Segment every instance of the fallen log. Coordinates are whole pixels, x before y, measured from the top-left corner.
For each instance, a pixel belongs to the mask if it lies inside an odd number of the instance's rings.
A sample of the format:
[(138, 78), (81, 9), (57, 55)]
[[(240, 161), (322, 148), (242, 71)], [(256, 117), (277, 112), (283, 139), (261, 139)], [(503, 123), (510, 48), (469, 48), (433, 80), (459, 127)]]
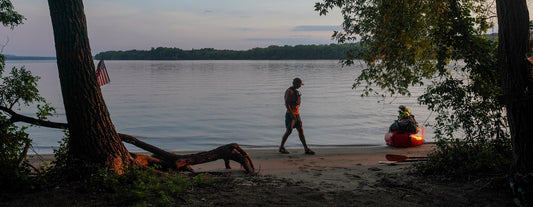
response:
[[(168, 169), (179, 170), (191, 170), (190, 165), (194, 165), (214, 161), (220, 159), (224, 159), (226, 169), (231, 169), (229, 162), (231, 160), (235, 161), (241, 164), (241, 165), (247, 173), (254, 173), (255, 171), (251, 158), (238, 144), (234, 143), (221, 146), (213, 150), (186, 155), (178, 155), (164, 150), (139, 140), (133, 136), (125, 134), (119, 133), (119, 135), (122, 141), (128, 143), (154, 154), (152, 156), (136, 153), (130, 153), (135, 160), (144, 165), (151, 166), (158, 165)], [(41, 120), (19, 114), (8, 108), (0, 106), (0, 110), (4, 111), (11, 116), (7, 123), (23, 122), (39, 126), (63, 129), (68, 129), (68, 124)]]
[(229, 159), (240, 163), (247, 173), (254, 173), (254, 168), (253, 163), (249, 155), (237, 144), (233, 143), (221, 146), (213, 150), (194, 154), (184, 155), (177, 155), (141, 141), (130, 135), (119, 133), (121, 140), (127, 143), (129, 143), (154, 154), (153, 158), (161, 160), (164, 162), (156, 162), (156, 164), (162, 164), (171, 169), (180, 169), (191, 165), (200, 164), (213, 161), (220, 159), (224, 159), (226, 168), (231, 169), (229, 162)]

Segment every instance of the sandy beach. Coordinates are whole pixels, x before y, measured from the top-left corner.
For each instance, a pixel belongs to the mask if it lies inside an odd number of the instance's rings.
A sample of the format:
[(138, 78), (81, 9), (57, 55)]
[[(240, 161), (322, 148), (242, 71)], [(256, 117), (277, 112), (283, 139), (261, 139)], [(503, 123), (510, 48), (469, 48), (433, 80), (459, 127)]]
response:
[[(501, 178), (466, 182), (453, 182), (409, 174), (407, 169), (415, 162), (395, 162), (387, 161), (385, 154), (405, 155), (411, 157), (424, 157), (436, 146), (432, 144), (424, 144), (420, 146), (409, 148), (396, 148), (385, 146), (342, 146), (326, 148), (311, 147), (317, 154), (305, 156), (303, 148), (288, 148), (289, 154), (281, 154), (275, 149), (245, 149), (252, 159), (258, 176), (250, 176), (244, 172), (239, 163), (230, 162), (232, 169), (226, 169), (222, 160), (191, 166), (196, 173), (206, 173), (215, 175), (219, 179), (226, 180), (216, 185), (200, 188), (195, 188), (187, 194), (181, 197), (186, 206), (336, 206), (510, 206), (512, 202), (508, 191), (500, 186), (507, 180)], [(36, 164), (50, 162), (53, 158), (53, 154), (30, 158), (30, 162)], [(67, 202), (71, 201), (58, 199), (55, 203)], [(179, 152), (176, 154), (189, 154), (197, 152)]]
[[(292, 154), (281, 154), (275, 149), (244, 149), (249, 153), (260, 176), (258, 179), (262, 179), (285, 193), (278, 193), (262, 198), (257, 199), (257, 204), (262, 206), (261, 201), (271, 202), (267, 206), (416, 206), (508, 206), (512, 203), (507, 191), (499, 186), (495, 181), (487, 180), (480, 182), (453, 182), (410, 175), (408, 168), (416, 162), (395, 162), (387, 161), (385, 154), (405, 155), (411, 157), (424, 157), (433, 150), (435, 144), (424, 144), (416, 147), (406, 148), (397, 148), (386, 146), (343, 146), (328, 148), (313, 148), (317, 155), (305, 155), (303, 148), (288, 149)], [(201, 164), (193, 167), (198, 172), (228, 172), (233, 178), (244, 174), (237, 163), (232, 162), (233, 169), (228, 170), (224, 169), (223, 161)], [(257, 191), (257, 184), (243, 176), (239, 185), (252, 192), (241, 197), (258, 197), (266, 192)], [(219, 201), (221, 205), (233, 205), (235, 201)], [(244, 206), (256, 206), (246, 201)], [(223, 200), (224, 194), (217, 199)]]
[[(281, 154), (275, 149), (245, 149), (252, 158), (255, 167), (259, 174), (289, 179), (299, 183), (303, 183), (309, 187), (317, 188), (334, 191), (339, 189), (346, 190), (352, 190), (360, 188), (360, 182), (353, 182), (357, 180), (367, 183), (370, 182), (375, 182), (379, 173), (392, 173), (400, 171), (411, 165), (414, 162), (391, 162), (386, 160), (385, 154), (396, 154), (410, 156), (424, 157), (431, 151), (434, 146), (433, 144), (426, 144), (417, 147), (409, 148), (395, 148), (387, 146), (342, 146), (330, 148), (312, 148), (317, 153), (314, 155), (305, 155), (303, 148), (299, 148), (287, 149), (291, 154)], [(244, 175), (243, 171), (237, 162), (231, 162), (232, 169), (228, 170), (224, 168), (224, 162), (222, 160), (214, 162), (192, 166), (195, 171), (201, 172), (205, 171), (210, 172), (214, 171), (219, 172), (229, 172), (233, 175)]]
[[(281, 154), (275, 149), (244, 149), (251, 157), (256, 170), (259, 175), (272, 176), (282, 178), (289, 179), (295, 182), (305, 183), (307, 187), (317, 187), (326, 190), (348, 190), (355, 189), (360, 187), (359, 182), (352, 182), (356, 179), (365, 183), (375, 182), (379, 178), (377, 174), (398, 172), (411, 165), (414, 162), (391, 162), (386, 160), (385, 154), (394, 154), (421, 157), (425, 156), (431, 151), (434, 146), (433, 144), (425, 144), (416, 147), (408, 148), (395, 148), (387, 146), (342, 146), (323, 148), (312, 148), (317, 153), (314, 155), (305, 155), (303, 148), (288, 148), (289, 154)], [(235, 177), (245, 175), (244, 171), (237, 162), (230, 162), (232, 169), (225, 169), (223, 160), (219, 160), (212, 162), (191, 166), (196, 173), (207, 172), (211, 172), (224, 173)], [(46, 154), (48, 155), (34, 156), (29, 157), (30, 163), (37, 165), (52, 161), (54, 155)], [(195, 151), (189, 152), (175, 152), (178, 154), (185, 154), (198, 153)]]

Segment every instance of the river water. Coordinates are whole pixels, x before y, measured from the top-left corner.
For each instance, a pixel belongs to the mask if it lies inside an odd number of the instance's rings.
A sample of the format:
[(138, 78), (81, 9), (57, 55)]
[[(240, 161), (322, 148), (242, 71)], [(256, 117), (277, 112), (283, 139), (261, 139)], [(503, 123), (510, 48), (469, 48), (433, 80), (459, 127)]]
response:
[[(385, 145), (384, 134), (397, 115), (398, 105), (407, 105), (416, 116), (419, 123), (424, 124), (427, 119), (432, 120), (430, 112), (424, 107), (417, 104), (416, 99), (423, 89), (414, 87), (412, 97), (390, 97), (384, 100), (380, 97), (360, 97), (360, 91), (352, 90), (352, 83), (363, 67), (360, 63), (349, 67), (342, 67), (336, 60), (270, 61), (232, 61), (105, 61), (112, 82), (101, 87), (103, 95), (110, 112), (112, 121), (119, 132), (132, 135), (144, 141), (168, 150), (207, 150), (229, 143), (237, 143), (246, 148), (276, 148), (279, 144), (284, 130), (284, 118), (285, 108), (283, 102), (284, 91), (290, 86), (293, 78), (300, 77), (305, 85), (300, 89), (302, 96), (301, 115), (307, 142), (312, 147), (347, 145)], [(24, 66), (34, 74), (40, 76), (39, 87), (41, 93), (56, 109), (57, 115), (51, 118), (52, 121), (66, 122), (55, 59), (42, 61), (7, 61), (7, 68)], [(34, 142), (34, 148), (36, 153), (51, 153), (63, 136), (63, 131), (40, 127), (32, 127), (27, 130)], [(289, 148), (302, 147), (295, 130), (285, 145)], [(21, 106), (22, 114), (34, 116), (34, 111), (27, 107)], [(427, 128), (426, 142), (432, 141), (432, 128)], [(128, 144), (129, 149), (135, 151), (140, 150)]]

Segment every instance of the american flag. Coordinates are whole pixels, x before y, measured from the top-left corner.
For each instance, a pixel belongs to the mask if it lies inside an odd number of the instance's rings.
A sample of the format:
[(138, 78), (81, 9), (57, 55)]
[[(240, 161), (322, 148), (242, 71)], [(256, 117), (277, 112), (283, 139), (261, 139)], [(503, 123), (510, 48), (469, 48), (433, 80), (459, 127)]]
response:
[(97, 80), (98, 84), (101, 86), (106, 84), (110, 82), (110, 79), (105, 65), (103, 60), (102, 58), (98, 64), (96, 72)]

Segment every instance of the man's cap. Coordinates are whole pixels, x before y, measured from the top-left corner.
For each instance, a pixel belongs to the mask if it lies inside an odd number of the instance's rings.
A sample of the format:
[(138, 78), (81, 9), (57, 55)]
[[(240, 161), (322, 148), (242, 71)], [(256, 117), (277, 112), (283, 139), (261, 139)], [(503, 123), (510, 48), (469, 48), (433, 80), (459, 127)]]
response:
[(304, 85), (301, 79), (299, 78), (294, 78), (293, 80), (293, 84), (299, 84)]
[(403, 111), (407, 109), (408, 108), (404, 105), (400, 105), (399, 108), (399, 109)]

